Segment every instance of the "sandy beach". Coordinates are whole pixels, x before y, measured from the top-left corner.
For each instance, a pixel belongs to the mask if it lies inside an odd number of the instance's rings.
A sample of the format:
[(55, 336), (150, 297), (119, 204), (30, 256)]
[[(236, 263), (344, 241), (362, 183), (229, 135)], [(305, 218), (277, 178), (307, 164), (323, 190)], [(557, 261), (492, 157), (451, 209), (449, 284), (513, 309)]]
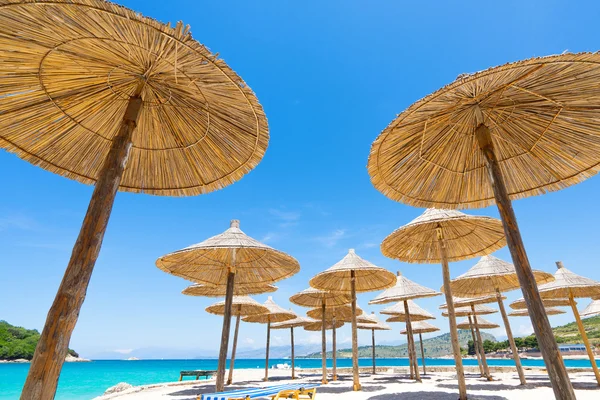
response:
[[(340, 371), (340, 379), (319, 387), (317, 391), (317, 399), (322, 400), (334, 400), (338, 394), (344, 393), (344, 399), (355, 400), (415, 400), (419, 399), (440, 400), (455, 400), (458, 395), (455, 373), (435, 369), (422, 377), (423, 383), (416, 383), (408, 378), (405, 368), (379, 368), (377, 375), (372, 375), (365, 369), (361, 369), (361, 380), (363, 391), (353, 393), (351, 371), (345, 369)], [(513, 399), (517, 400), (550, 398), (554, 397), (550, 382), (543, 369), (530, 369), (526, 370), (528, 385), (520, 386), (517, 374), (509, 369), (498, 368), (492, 371), (494, 381), (488, 382), (473, 370), (467, 370), (466, 379), (470, 399), (493, 400)], [(205, 382), (191, 381), (136, 387), (120, 393), (98, 397), (94, 400), (109, 400), (113, 399), (124, 400), (195, 400), (199, 394), (214, 392), (214, 379)], [(265, 371), (258, 369), (235, 370), (235, 384), (226, 389), (231, 390), (277, 384), (291, 383), (289, 370), (270, 370), (270, 383), (261, 382)], [(578, 400), (598, 399), (600, 395), (600, 387), (595, 383), (593, 372), (574, 372), (570, 375)], [(293, 381), (320, 384), (320, 376), (317, 370), (299, 370), (300, 379)]]

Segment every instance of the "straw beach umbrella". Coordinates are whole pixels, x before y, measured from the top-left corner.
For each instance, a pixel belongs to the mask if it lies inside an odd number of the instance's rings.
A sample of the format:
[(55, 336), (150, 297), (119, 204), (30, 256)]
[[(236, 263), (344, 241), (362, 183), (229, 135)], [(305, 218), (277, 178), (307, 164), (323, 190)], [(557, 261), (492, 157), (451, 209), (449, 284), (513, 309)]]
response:
[(600, 300), (593, 300), (580, 314), (580, 316), (584, 318), (600, 315)]
[[(413, 324), (412, 329), (413, 334), (419, 334), (420, 345), (422, 358), (423, 370), (423, 374), (426, 375), (426, 366), (424, 350), (423, 344), (422, 333), (429, 333), (439, 331), (440, 329), (429, 323), (425, 321), (418, 321)], [(401, 334), (407, 334), (407, 329), (401, 330)]]
[[(194, 284), (189, 286), (182, 291), (182, 294), (192, 296), (215, 297), (225, 297), (227, 286), (225, 285), (216, 285), (216, 286), (204, 284)], [(272, 285), (234, 285), (233, 294), (235, 296), (246, 296), (276, 292), (278, 288)]]
[(600, 282), (575, 274), (563, 266), (561, 261), (556, 262), (558, 270), (554, 275), (555, 281), (546, 284), (539, 287), (539, 292), (542, 298), (568, 298), (582, 338), (586, 348), (598, 385), (600, 385), (600, 373), (596, 364), (595, 357), (579, 314), (574, 298), (588, 298), (600, 296)]
[[(500, 325), (489, 321), (481, 317), (480, 317), (478, 321), (478, 327), (481, 329), (493, 329), (498, 328), (501, 326)], [(470, 323), (469, 319), (465, 319), (457, 324), (458, 329), (469, 329)]]
[(232, 301), (236, 285), (264, 287), (267, 292), (271, 291), (270, 287), (266, 286), (291, 276), (298, 272), (300, 267), (297, 261), (292, 257), (257, 241), (240, 230), (238, 220), (232, 220), (227, 230), (202, 242), (160, 257), (155, 263), (158, 268), (173, 275), (195, 282), (209, 285), (226, 287), (225, 310), (216, 381), (216, 391), (223, 391), (224, 387), (225, 369), (229, 338)]
[(389, 306), (385, 308), (380, 311), (381, 314), (393, 316), (385, 321), (389, 322), (402, 322), (406, 323), (409, 315), (412, 321), (417, 322), (431, 319), (435, 319), (435, 316), (426, 310), (419, 306), (412, 300), (407, 300), (408, 310), (408, 314), (404, 302), (399, 302), (393, 305)]
[[(555, 299), (549, 298), (542, 298), (542, 302), (545, 308), (550, 307), (557, 307), (570, 306), (570, 300), (567, 298), (559, 298)], [(520, 298), (509, 304), (509, 307), (516, 310), (527, 309), (527, 305), (524, 298)]]
[(310, 323), (312, 320), (302, 317), (297, 317), (293, 319), (277, 323), (271, 325), (271, 329), (290, 329), (291, 351), (291, 358), (292, 380), (296, 379), (295, 374), (295, 362), (294, 339), (294, 327), (303, 327)]
[(368, 171), (373, 185), (385, 195), (397, 201), (419, 207), (462, 208), (484, 207), (496, 203), (505, 228), (507, 239), (523, 293), (531, 313), (532, 321), (557, 400), (574, 399), (575, 395), (556, 342), (549, 333), (551, 328), (538, 292), (512, 206), (511, 200), (558, 190), (582, 181), (596, 174), (600, 168), (600, 109), (594, 105), (600, 103), (600, 53), (581, 53), (535, 58), (503, 65), (473, 74), (461, 74), (456, 81), (415, 103), (397, 117), (373, 143), (368, 162)]
[[(474, 266), (465, 273), (452, 280), (450, 285), (454, 294), (458, 296), (465, 296), (472, 297), (492, 294), (495, 293), (503, 321), (508, 340), (519, 377), (521, 385), (526, 385), (526, 380), (516, 346), (514, 340), (508, 317), (502, 299), (502, 292), (514, 290), (520, 288), (517, 274), (514, 265), (491, 255), (487, 255), (482, 257)], [(538, 285), (550, 282), (555, 279), (551, 274), (543, 271), (533, 270), (532, 272), (535, 280)]]
[[(527, 309), (519, 309), (521, 310), (516, 310), (509, 313), (508, 316), (515, 317), (524, 317), (529, 316), (529, 313)], [(566, 312), (562, 310), (556, 308), (550, 307), (546, 307), (545, 310), (547, 315), (554, 315), (565, 314)]]
[[(347, 294), (321, 290), (310, 287), (290, 297), (290, 302), (297, 305), (305, 307), (317, 307), (321, 309), (321, 320), (326, 320), (326, 313), (327, 309), (337, 307), (351, 302), (351, 297)], [(324, 323), (321, 327), (322, 335), (322, 382), (323, 384), (327, 383), (326, 350), (326, 328)], [(335, 353), (333, 354), (334, 360), (334, 380), (338, 378), (336, 376)], [(333, 336), (335, 341), (335, 323), (333, 326), (334, 331)]]
[(390, 326), (378, 320), (377, 316), (373, 312), (370, 316), (370, 321), (366, 322), (358, 323), (357, 325), (357, 329), (367, 330), (371, 330), (372, 334), (372, 373), (375, 374), (376, 372), (376, 364), (375, 341), (375, 330), (391, 330)]
[(466, 386), (458, 336), (450, 286), (450, 273), (448, 263), (452, 261), (458, 261), (492, 253), (505, 245), (504, 233), (500, 221), (493, 218), (480, 216), (472, 216), (453, 210), (427, 209), (424, 213), (406, 225), (398, 229), (384, 239), (381, 245), (382, 252), (385, 256), (412, 263), (442, 263), (445, 299), (449, 305), (450, 316), (449, 321), (452, 346), (457, 372), (459, 395), (461, 400), (467, 399)]
[(267, 148), (269, 138), (267, 120), (255, 95), (233, 70), (192, 37), (188, 27), (179, 23), (173, 28), (121, 6), (100, 0), (17, 1), (1, 1), (0, 70), (0, 147), (35, 165), (70, 179), (95, 186), (91, 199), (62, 281), (50, 310), (29, 370), (21, 397), (28, 399), (53, 399), (58, 379), (100, 249), (115, 199), (117, 190), (166, 196), (191, 196), (218, 190), (240, 179), (260, 162)]
[[(242, 316), (257, 315), (269, 312), (269, 309), (259, 303), (255, 300), (247, 296), (234, 296), (232, 300), (232, 308), (231, 315), (236, 317), (236, 321), (234, 333), (234, 337), (230, 362), (229, 373), (227, 381), (228, 385), (232, 383), (234, 366), (238, 337), (240, 319)], [(205, 310), (209, 313), (221, 316), (225, 314), (225, 301), (223, 300), (207, 307)]]
[(414, 363), (416, 380), (421, 381), (419, 374), (417, 363), (417, 356), (414, 341), (414, 336), (412, 333), (412, 327), (408, 303), (408, 300), (436, 296), (442, 294), (432, 289), (420, 285), (406, 278), (398, 270), (396, 285), (384, 291), (368, 303), (371, 304), (386, 304), (392, 302), (403, 302), (406, 319), (406, 326), (409, 333), (407, 336), (408, 341), (409, 359)]
[(356, 314), (356, 293), (382, 290), (393, 286), (396, 282), (396, 278), (394, 274), (387, 270), (377, 266), (361, 258), (355, 253), (354, 249), (350, 249), (347, 255), (337, 263), (325, 271), (318, 274), (310, 280), (310, 285), (315, 288), (323, 290), (350, 294), (353, 317), (352, 320), (352, 350), (353, 356), (352, 360), (353, 370), (353, 391), (361, 390), (358, 367), (358, 344)]
[(250, 315), (243, 318), (244, 322), (261, 323), (267, 323), (266, 355), (265, 358), (265, 374), (264, 381), (268, 380), (270, 339), (271, 323), (277, 323), (292, 320), (298, 317), (295, 313), (289, 310), (285, 310), (274, 302), (270, 295), (263, 305), (268, 309), (267, 313), (256, 315)]

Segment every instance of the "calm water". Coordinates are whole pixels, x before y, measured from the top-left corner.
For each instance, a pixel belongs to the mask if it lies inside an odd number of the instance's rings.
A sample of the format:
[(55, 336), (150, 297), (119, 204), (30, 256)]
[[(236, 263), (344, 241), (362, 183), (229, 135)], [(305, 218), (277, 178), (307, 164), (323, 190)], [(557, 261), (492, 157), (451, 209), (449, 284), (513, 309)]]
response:
[[(175, 381), (179, 379), (179, 371), (196, 369), (217, 370), (217, 360), (143, 360), (137, 361), (105, 360), (80, 363), (65, 363), (61, 375), (56, 400), (75, 400), (90, 399), (101, 394), (109, 387), (121, 382), (125, 382), (136, 385)], [(0, 364), (0, 399), (4, 400), (13, 399), (18, 399), (20, 391), (25, 379), (29, 364)], [(236, 360), (236, 368), (264, 368), (264, 360), (254, 359)], [(380, 366), (408, 366), (408, 359), (378, 359), (376, 363)], [(320, 367), (320, 359), (300, 359), (296, 361), (297, 367), (312, 368)], [(431, 366), (454, 365), (453, 359), (426, 359), (426, 364)], [(566, 367), (591, 367), (589, 360), (565, 360)], [(514, 365), (513, 360), (503, 359), (489, 359), (487, 364), (497, 366)], [(521, 361), (524, 366), (543, 366), (543, 360), (531, 360), (525, 359)], [(351, 367), (351, 359), (338, 359), (338, 367)], [(371, 359), (359, 359), (359, 366), (371, 366)], [(270, 361), (270, 365), (289, 362), (289, 360), (275, 359)], [(476, 359), (466, 359), (464, 365), (476, 365)]]

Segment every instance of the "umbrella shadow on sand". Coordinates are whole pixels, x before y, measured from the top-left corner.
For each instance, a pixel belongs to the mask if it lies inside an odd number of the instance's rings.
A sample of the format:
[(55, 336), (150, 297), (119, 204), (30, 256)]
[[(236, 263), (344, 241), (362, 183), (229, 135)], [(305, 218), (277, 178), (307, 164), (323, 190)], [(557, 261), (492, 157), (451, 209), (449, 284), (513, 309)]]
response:
[[(493, 391), (508, 390), (516, 390), (531, 389), (539, 387), (545, 387), (552, 388), (551, 384), (549, 380), (544, 381), (546, 382), (530, 382), (523, 386), (519, 385), (502, 384), (501, 382), (495, 383), (468, 384), (468, 389), (473, 390)], [(582, 382), (572, 381), (571, 383), (574, 389), (581, 390), (598, 390), (598, 384), (594, 382)], [(453, 384), (439, 384), (438, 387), (450, 389), (457, 389), (457, 385)]]
[[(371, 397), (367, 400), (420, 400), (424, 399), (433, 400), (456, 400), (458, 394), (454, 393), (441, 392), (422, 391), (418, 392), (408, 392), (384, 394)], [(474, 395), (469, 395), (469, 399), (478, 400), (507, 400), (507, 398), (499, 396)]]
[[(353, 392), (352, 387), (347, 386), (341, 387), (336, 387), (322, 386), (317, 389), (317, 396), (319, 392), (320, 393), (334, 394), (343, 393), (349, 393)], [(371, 392), (375, 392), (385, 390), (385, 386), (377, 385), (362, 384), (361, 387), (362, 387), (361, 391), (367, 393)]]

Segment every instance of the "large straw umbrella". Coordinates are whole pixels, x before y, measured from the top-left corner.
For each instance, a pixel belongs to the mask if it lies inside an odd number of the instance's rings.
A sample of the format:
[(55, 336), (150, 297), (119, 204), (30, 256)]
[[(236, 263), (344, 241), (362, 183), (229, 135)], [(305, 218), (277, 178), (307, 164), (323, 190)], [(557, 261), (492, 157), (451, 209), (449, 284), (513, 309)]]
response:
[[(491, 255), (487, 255), (482, 257), (476, 264), (465, 273), (452, 280), (450, 285), (454, 294), (458, 296), (473, 297), (487, 295), (495, 293), (497, 302), (501, 313), (505, 329), (521, 385), (526, 385), (526, 379), (514, 340), (508, 317), (502, 299), (502, 292), (514, 290), (520, 288), (518, 277), (514, 265)], [(537, 285), (542, 284), (555, 280), (552, 274), (542, 271), (532, 270)]]
[(240, 179), (260, 162), (267, 148), (269, 137), (266, 117), (254, 94), (237, 74), (207, 49), (191, 37), (189, 28), (180, 23), (172, 28), (126, 8), (100, 0), (75, 1), (58, 0), (54, 1), (2, 1), (0, 17), (1, 34), (0, 41), (0, 100), (0, 147), (35, 165), (62, 176), (95, 186), (85, 217), (62, 281), (47, 317), (22, 393), (24, 399), (53, 399), (58, 379), (102, 243), (117, 190), (167, 196), (191, 196), (218, 190)]
[(600, 385), (600, 373), (596, 364), (595, 357), (579, 314), (574, 298), (588, 298), (600, 296), (600, 282), (578, 275), (564, 267), (561, 261), (557, 261), (556, 264), (558, 269), (554, 276), (556, 280), (539, 287), (539, 292), (542, 298), (568, 298), (582, 338), (586, 347), (587, 351), (598, 385)]
[[(182, 294), (192, 296), (215, 297), (225, 297), (227, 286), (223, 285), (194, 284), (189, 286), (182, 291)], [(250, 285), (234, 285), (233, 294), (235, 296), (247, 296), (275, 292), (278, 288), (272, 285)]]
[[(321, 320), (326, 320), (326, 309), (343, 305), (351, 302), (351, 297), (346, 294), (315, 289), (316, 288), (308, 288), (290, 297), (290, 302), (297, 305), (305, 307), (317, 307), (321, 309)], [(322, 334), (322, 383), (327, 383), (326, 350), (326, 343), (325, 324), (322, 324), (321, 328)], [(334, 370), (334, 379), (337, 379), (335, 373), (335, 367)], [(334, 339), (335, 337), (335, 324), (333, 324), (334, 328)], [(335, 352), (333, 356), (335, 362)]]
[[(412, 334), (419, 334), (420, 345), (422, 360), (423, 374), (426, 375), (426, 364), (423, 344), (422, 333), (429, 333), (439, 331), (440, 329), (429, 323), (425, 321), (418, 321), (413, 324), (412, 329)], [(404, 334), (409, 334), (406, 328), (399, 333)]]
[[(508, 312), (508, 316), (515, 317), (524, 317), (529, 316), (529, 313), (527, 309), (519, 309), (521, 310), (516, 310), (509, 313)], [(546, 307), (545, 310), (547, 315), (549, 316), (554, 315), (565, 314), (566, 312), (562, 310), (556, 308), (550, 307)], [(583, 316), (583, 312), (581, 315)]]
[(238, 220), (232, 220), (229, 229), (202, 242), (160, 257), (156, 262), (156, 266), (165, 272), (199, 283), (226, 287), (225, 309), (216, 381), (216, 391), (224, 391), (225, 367), (228, 349), (232, 302), (236, 284), (264, 287), (269, 291), (268, 285), (289, 277), (298, 272), (300, 268), (299, 264), (293, 257), (264, 244), (250, 237), (240, 230)]
[(290, 329), (291, 351), (291, 358), (292, 380), (296, 379), (295, 372), (295, 366), (294, 333), (294, 327), (303, 327), (312, 322), (311, 320), (303, 317), (298, 317), (293, 319), (277, 323), (271, 325), (271, 329)]
[(318, 274), (310, 280), (310, 285), (318, 289), (350, 294), (352, 303), (352, 351), (353, 355), (352, 359), (353, 369), (353, 391), (362, 390), (359, 379), (358, 360), (358, 344), (356, 314), (356, 293), (382, 290), (392, 286), (396, 283), (396, 278), (394, 274), (387, 270), (377, 266), (361, 258), (355, 253), (354, 249), (350, 249), (347, 255), (337, 263), (325, 271)]
[(432, 289), (425, 287), (414, 282), (401, 275), (400, 270), (397, 273), (397, 281), (395, 286), (384, 291), (368, 303), (371, 304), (386, 304), (392, 302), (403, 302), (406, 314), (406, 326), (409, 333), (407, 336), (408, 342), (409, 357), (415, 365), (415, 378), (420, 381), (417, 363), (417, 356), (414, 341), (414, 336), (412, 333), (412, 327), (409, 309), (407, 301), (413, 299), (437, 296), (441, 294)]
[(375, 335), (375, 330), (390, 330), (391, 328), (390, 326), (378, 320), (377, 316), (373, 312), (370, 316), (370, 321), (366, 322), (358, 323), (357, 325), (357, 329), (366, 330), (371, 330), (372, 335), (372, 373), (375, 374), (376, 372), (376, 368)]
[(506, 231), (507, 240), (540, 347), (556, 398), (560, 400), (576, 398), (554, 337), (548, 334), (551, 328), (539, 296), (512, 205), (510, 200), (536, 195), (564, 188), (593, 176), (600, 168), (600, 108), (596, 107), (600, 100), (600, 53), (582, 53), (536, 58), (500, 66), (473, 74), (462, 74), (456, 81), (415, 103), (397, 117), (373, 143), (368, 163), (368, 169), (373, 185), (388, 197), (418, 207), (463, 208), (483, 207), (496, 203)]
[[(557, 307), (570, 306), (570, 300), (567, 298), (555, 298), (557, 299), (549, 298), (542, 298), (542, 302), (545, 308), (550, 307)], [(517, 310), (527, 309), (527, 305), (525, 300), (523, 297), (516, 300), (509, 304), (510, 308)]]
[(459, 396), (461, 400), (467, 399), (466, 386), (458, 336), (450, 286), (450, 273), (448, 263), (454, 261), (458, 261), (492, 253), (505, 245), (504, 233), (500, 221), (489, 217), (467, 215), (454, 210), (427, 209), (423, 214), (391, 234), (384, 240), (381, 246), (382, 253), (389, 257), (412, 263), (441, 263), (442, 267), (444, 286), (444, 291), (451, 315), (449, 321), (452, 346), (457, 373)]
[[(257, 315), (261, 314), (268, 313), (269, 309), (259, 303), (255, 300), (247, 296), (234, 296), (232, 300), (232, 310), (231, 315), (236, 317), (236, 321), (234, 333), (234, 337), (230, 362), (229, 371), (227, 382), (228, 385), (232, 383), (235, 359), (240, 321), (241, 316)], [(205, 310), (209, 313), (222, 316), (225, 314), (225, 300), (209, 305)]]
[(600, 315), (600, 300), (593, 300), (580, 314), (580, 316), (584, 318)]
[(243, 318), (244, 322), (261, 323), (267, 323), (266, 355), (265, 358), (265, 374), (264, 381), (268, 380), (269, 361), (270, 337), (271, 323), (275, 323), (292, 320), (298, 317), (294, 312), (285, 309), (276, 304), (270, 295), (263, 305), (268, 309), (267, 313), (256, 315), (250, 315)]

